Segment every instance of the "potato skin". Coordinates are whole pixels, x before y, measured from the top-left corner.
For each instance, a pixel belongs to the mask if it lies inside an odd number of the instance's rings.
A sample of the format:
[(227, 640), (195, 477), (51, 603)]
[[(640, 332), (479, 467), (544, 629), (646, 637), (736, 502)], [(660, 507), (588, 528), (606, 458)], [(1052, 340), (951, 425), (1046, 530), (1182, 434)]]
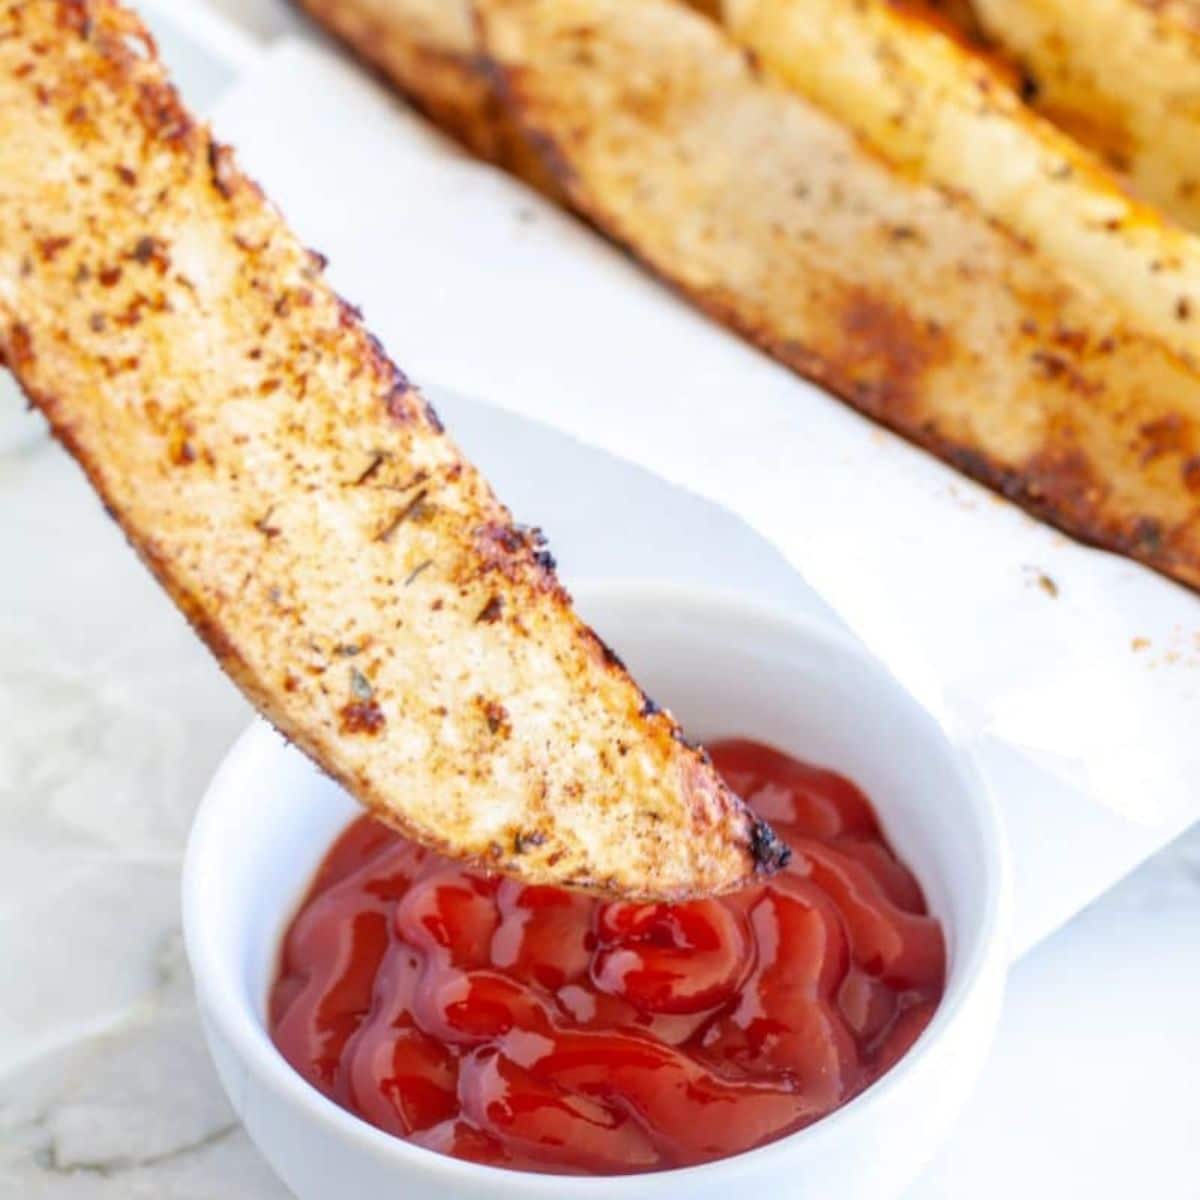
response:
[(0, 5), (0, 353), (76, 459), (141, 556), (249, 699), (285, 734), (383, 820), (444, 853), (533, 880), (664, 900), (734, 888), (781, 863), (784, 850), (723, 784), (704, 754), (687, 745), (672, 717), (649, 703), (611, 650), (575, 616), (537, 531), (519, 527), (443, 431), (437, 416), (322, 277), (322, 259), (299, 245), (273, 206), (177, 100), (141, 22), (113, 0), (8, 0)]

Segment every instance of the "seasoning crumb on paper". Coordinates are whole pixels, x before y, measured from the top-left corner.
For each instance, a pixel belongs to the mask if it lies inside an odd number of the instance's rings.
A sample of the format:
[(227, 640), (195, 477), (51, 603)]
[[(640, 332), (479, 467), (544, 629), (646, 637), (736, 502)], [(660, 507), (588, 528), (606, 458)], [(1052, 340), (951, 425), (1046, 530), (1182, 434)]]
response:
[[(1177, 626), (1168, 638), (1157, 643), (1157, 652), (1142, 659), (1149, 669), (1179, 666), (1194, 670), (1200, 668), (1200, 630), (1190, 631)], [(1130, 642), (1131, 650), (1136, 653), (1150, 651), (1154, 645), (1149, 637), (1135, 635)]]
[(1040, 569), (1032, 566), (1025, 567), (1030, 583), (1036, 584), (1049, 598), (1058, 598), (1060, 591), (1058, 584), (1052, 577)]

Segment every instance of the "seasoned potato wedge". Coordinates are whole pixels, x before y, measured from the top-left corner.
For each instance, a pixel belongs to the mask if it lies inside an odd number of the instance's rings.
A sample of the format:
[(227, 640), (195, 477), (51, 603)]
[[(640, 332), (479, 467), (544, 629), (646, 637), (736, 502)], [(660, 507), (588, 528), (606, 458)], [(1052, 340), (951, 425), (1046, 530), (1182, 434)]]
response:
[(1192, 586), (1200, 585), (1200, 377), (1159, 341), (1129, 328), (1121, 308), (965, 202), (886, 163), (810, 102), (758, 75), (745, 56), (710, 22), (671, 0), (477, 0), (488, 55), (508, 101), (579, 209), (703, 307), (859, 408), (1081, 539), (1130, 554)]
[(1042, 251), (1062, 269), (1103, 291), (1123, 312), (1130, 329), (1145, 329), (1200, 364), (1200, 239), (1163, 220), (1157, 211), (1132, 199), (1107, 167), (1044, 119), (1031, 112), (994, 67), (933, 26), (908, 15), (888, 0), (724, 0), (723, 17), (732, 34), (789, 84), (855, 130), (895, 164), (919, 178), (957, 192)]
[(997, 0), (974, 0), (975, 12), (987, 37), (1018, 63), (1028, 75), (1030, 100), (1040, 111), (1080, 141), (1094, 148), (1127, 176), (1134, 190), (1188, 227), (1200, 230), (1200, 25), (1200, 7), (1193, 0)]
[(322, 277), (320, 260), (297, 243), (274, 208), (178, 102), (140, 22), (112, 0), (0, 2), (0, 352), (150, 567), (242, 690), (275, 725), (384, 820), (439, 850), (532, 879), (664, 899), (731, 888), (778, 864), (785, 851), (721, 782), (705, 756), (684, 744), (675, 721), (649, 703), (612, 652), (575, 617), (537, 535), (518, 526), (442, 431), (436, 417)]

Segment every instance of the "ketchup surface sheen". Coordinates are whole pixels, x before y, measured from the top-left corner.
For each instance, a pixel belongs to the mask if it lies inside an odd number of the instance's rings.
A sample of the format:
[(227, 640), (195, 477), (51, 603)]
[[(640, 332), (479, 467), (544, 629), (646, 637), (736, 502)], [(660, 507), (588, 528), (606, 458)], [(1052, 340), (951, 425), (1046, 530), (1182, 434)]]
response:
[(551, 887), (528, 885), (453, 863), (362, 816), (335, 842), (287, 933), (268, 1008), (272, 1038), (291, 1065), (331, 1099), (387, 1132), (449, 1155), (504, 1167), (556, 1173), (620, 1174), (692, 1165), (744, 1151), (802, 1128), (845, 1103), (891, 1067), (927, 1025), (944, 990), (944, 938), (912, 874), (892, 855), (865, 795), (847, 779), (744, 740), (709, 747), (720, 773), (793, 848), (792, 862), (768, 882), (728, 897), (672, 905), (605, 902)]

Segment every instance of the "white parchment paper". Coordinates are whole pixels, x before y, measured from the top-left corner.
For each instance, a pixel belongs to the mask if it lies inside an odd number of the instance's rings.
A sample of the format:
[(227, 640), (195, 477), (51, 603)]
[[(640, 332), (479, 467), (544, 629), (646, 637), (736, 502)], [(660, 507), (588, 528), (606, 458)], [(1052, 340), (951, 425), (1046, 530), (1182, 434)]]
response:
[(1018, 856), (1018, 946), (1029, 944), (1200, 814), (1200, 598), (1126, 561), (1079, 546), (853, 413), (694, 312), (605, 242), (508, 177), (468, 159), (350, 64), (321, 48), (284, 42), (249, 72), (213, 115), (218, 135), (229, 140), (306, 240), (329, 255), (332, 281), (357, 305), (408, 373), (540, 419), (641, 464), (734, 510), (771, 540), (908, 687), (971, 746), (1006, 809)]

